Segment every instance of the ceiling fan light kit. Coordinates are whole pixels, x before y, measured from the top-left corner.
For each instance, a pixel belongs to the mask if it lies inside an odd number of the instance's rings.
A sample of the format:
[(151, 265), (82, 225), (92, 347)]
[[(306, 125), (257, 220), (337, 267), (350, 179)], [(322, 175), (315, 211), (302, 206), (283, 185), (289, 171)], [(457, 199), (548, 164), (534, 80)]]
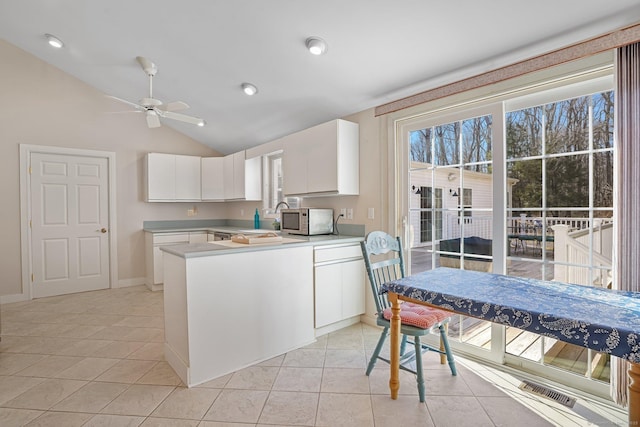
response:
[(141, 99), (136, 103), (112, 96), (111, 98), (137, 109), (133, 112), (145, 112), (146, 121), (149, 128), (155, 128), (161, 126), (160, 118), (167, 119), (171, 119), (203, 127), (206, 123), (203, 119), (174, 112), (181, 110), (188, 109), (189, 105), (182, 101), (171, 102), (166, 104), (160, 100), (153, 97), (153, 78), (158, 70), (156, 65), (148, 59), (141, 56), (135, 58), (149, 78), (149, 96)]

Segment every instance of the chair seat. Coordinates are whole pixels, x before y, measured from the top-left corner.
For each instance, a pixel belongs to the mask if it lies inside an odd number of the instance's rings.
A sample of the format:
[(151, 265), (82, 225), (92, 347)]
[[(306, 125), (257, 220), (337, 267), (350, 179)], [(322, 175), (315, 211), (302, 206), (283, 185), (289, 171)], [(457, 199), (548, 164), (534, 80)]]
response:
[[(451, 317), (452, 313), (442, 310), (408, 302), (404, 302), (401, 306), (400, 316), (401, 318), (401, 323), (414, 326), (423, 329), (428, 329), (450, 317)], [(390, 320), (392, 316), (391, 308), (386, 308), (383, 313), (383, 317), (387, 320)]]

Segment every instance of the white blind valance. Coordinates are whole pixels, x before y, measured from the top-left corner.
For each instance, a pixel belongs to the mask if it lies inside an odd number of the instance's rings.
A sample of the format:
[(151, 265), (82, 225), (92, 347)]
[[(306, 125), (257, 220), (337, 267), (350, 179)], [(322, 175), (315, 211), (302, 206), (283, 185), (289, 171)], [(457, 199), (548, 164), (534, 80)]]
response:
[(375, 116), (380, 116), (412, 107), (421, 104), (479, 88), (573, 61), (640, 41), (640, 23), (635, 25), (625, 28), (567, 47), (478, 75), (381, 105), (375, 108)]

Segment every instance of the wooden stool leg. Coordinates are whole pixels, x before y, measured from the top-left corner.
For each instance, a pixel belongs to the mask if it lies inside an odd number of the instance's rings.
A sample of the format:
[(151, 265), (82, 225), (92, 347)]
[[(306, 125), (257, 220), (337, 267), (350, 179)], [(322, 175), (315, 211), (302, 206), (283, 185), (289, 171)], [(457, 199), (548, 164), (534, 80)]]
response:
[(628, 372), (630, 381), (628, 386), (629, 410), (629, 427), (640, 427), (640, 364), (635, 363), (631, 363), (630, 368)]
[(391, 321), (390, 364), (390, 376), (389, 385), (392, 399), (397, 399), (400, 385), (399, 379), (399, 375), (400, 331), (400, 325), (401, 321), (400, 316), (400, 303), (395, 293), (389, 293), (388, 298), (391, 305), (392, 315)]
[[(446, 357), (445, 350), (444, 342), (441, 335), (440, 340), (440, 346), (439, 348), (441, 352), (440, 355), (440, 364), (445, 364), (447, 361)], [(445, 331), (445, 335), (448, 331), (448, 323), (444, 325)]]

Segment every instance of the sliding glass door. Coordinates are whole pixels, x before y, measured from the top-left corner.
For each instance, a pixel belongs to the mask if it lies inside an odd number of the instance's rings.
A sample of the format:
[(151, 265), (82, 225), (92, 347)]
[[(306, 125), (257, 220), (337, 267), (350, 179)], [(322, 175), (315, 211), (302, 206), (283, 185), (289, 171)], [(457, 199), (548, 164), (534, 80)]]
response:
[[(509, 104), (505, 119), (507, 132), (506, 145), (506, 166), (508, 178), (514, 182), (512, 189), (512, 202), (507, 211), (507, 231), (510, 248), (507, 273), (511, 275), (610, 288), (612, 284), (614, 139), (613, 122), (614, 92), (610, 90), (606, 80), (589, 88), (576, 88), (575, 93), (566, 92), (562, 94), (564, 99), (557, 99), (551, 92), (546, 103), (528, 106), (519, 100)], [(609, 382), (610, 356), (513, 328), (506, 328), (506, 358), (513, 363), (554, 367), (556, 372), (570, 373), (605, 384)]]
[[(494, 135), (493, 116), (496, 110), (491, 108), (477, 111), (475, 115), (462, 114), (449, 116), (432, 121), (417, 121), (402, 128), (406, 144), (402, 154), (407, 166), (406, 186), (403, 192), (407, 208), (404, 223), (405, 246), (408, 250), (409, 268), (411, 274), (441, 266), (486, 271), (494, 271), (494, 230), (501, 230), (500, 214), (494, 214), (494, 179), (493, 148)], [(448, 332), (453, 341), (475, 354), (482, 353), (491, 360), (500, 356), (491, 354), (500, 330), (493, 324), (465, 316), (455, 316), (450, 323)], [(502, 110), (497, 110), (500, 118)]]
[[(504, 99), (484, 107), (472, 109), (461, 108), (448, 114), (416, 116), (396, 122), (397, 166), (398, 233), (404, 237), (410, 274), (442, 266), (603, 287), (612, 287), (614, 143), (612, 77), (606, 76), (556, 88)], [(609, 380), (609, 356), (535, 334), (456, 315), (448, 328), (452, 345), (457, 352), (512, 366), (605, 396)]]

